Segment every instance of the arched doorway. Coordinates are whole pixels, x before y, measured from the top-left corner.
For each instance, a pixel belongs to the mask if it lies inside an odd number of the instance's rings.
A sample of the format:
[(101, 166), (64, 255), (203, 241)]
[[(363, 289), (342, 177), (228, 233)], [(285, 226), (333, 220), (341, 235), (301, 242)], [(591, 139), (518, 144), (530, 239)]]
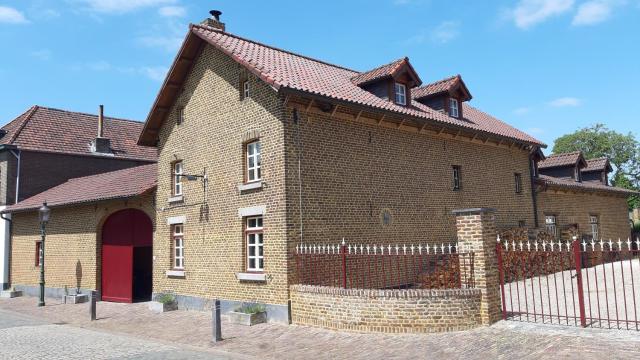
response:
[(142, 211), (135, 209), (124, 209), (109, 215), (102, 228), (102, 256), (101, 285), (102, 301), (122, 302), (147, 301), (151, 299), (152, 285), (152, 243), (153, 231), (151, 219)]

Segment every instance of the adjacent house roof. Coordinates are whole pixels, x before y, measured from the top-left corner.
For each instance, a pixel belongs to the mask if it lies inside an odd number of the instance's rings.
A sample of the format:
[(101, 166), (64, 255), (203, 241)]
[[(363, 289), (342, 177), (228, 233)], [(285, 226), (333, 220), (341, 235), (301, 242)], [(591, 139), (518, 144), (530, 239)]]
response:
[(581, 171), (584, 172), (605, 171), (610, 172), (613, 170), (607, 157), (600, 157), (602, 158), (598, 158), (587, 160), (587, 166)]
[(396, 74), (402, 69), (407, 68), (417, 87), (421, 84), (421, 80), (411, 65), (408, 58), (404, 57), (388, 64), (376, 68), (366, 72), (360, 73), (354, 76), (352, 80), (356, 85), (361, 86), (375, 81), (381, 79), (394, 76)]
[(465, 95), (465, 101), (469, 101), (472, 97), (468, 89), (462, 80), (461, 76), (459, 74), (426, 85), (412, 90), (412, 94), (413, 98), (418, 99), (426, 98), (432, 96), (445, 93), (451, 93), (456, 89), (460, 88)]
[[(468, 120), (454, 118), (423, 105), (414, 103), (413, 106), (402, 106), (378, 97), (358, 86), (352, 79), (376, 77), (377, 70), (366, 73), (359, 72), (249, 40), (208, 26), (192, 24), (179, 52), (165, 80), (150, 112), (139, 140), (140, 144), (151, 145), (155, 143), (159, 129), (188, 75), (190, 67), (195, 60), (203, 43), (208, 44), (223, 52), (268, 84), (276, 91), (297, 94), (301, 93), (340, 102), (369, 107), (373, 109), (411, 117), (420, 121), (434, 122), (439, 125), (457, 127), (501, 137), (505, 137), (521, 143), (545, 146), (542, 142), (500, 121), (483, 122), (483, 117)], [(389, 69), (384, 66), (381, 72), (388, 73)]]
[[(70, 154), (100, 156), (112, 156), (103, 154), (96, 154), (91, 151), (90, 144), (97, 134), (98, 122), (98, 116), (89, 114), (56, 109), (35, 105), (1, 128), (7, 133), (0, 139), (0, 145), (13, 145), (23, 150)], [(157, 149), (138, 145), (137, 140), (144, 124), (136, 121), (104, 117), (104, 136), (110, 139), (113, 157), (119, 159), (132, 159), (146, 161), (157, 161)]]
[(87, 203), (91, 203), (106, 200), (129, 198), (147, 193), (156, 187), (157, 171), (156, 163), (139, 166), (95, 175), (71, 179), (66, 182), (6, 208), (2, 213), (9, 213), (36, 210), (45, 202), (51, 207), (57, 207)]
[(585, 168), (587, 164), (583, 157), (582, 152), (576, 150), (576, 152), (556, 154), (552, 154), (538, 164), (539, 169), (544, 169), (557, 167), (572, 166), (576, 165), (580, 161)]
[(603, 192), (616, 195), (626, 196), (638, 194), (638, 192), (626, 189), (615, 187), (593, 182), (576, 182), (575, 180), (558, 178), (545, 175), (540, 175), (536, 180), (539, 185), (541, 185), (552, 188), (574, 190), (586, 192)]

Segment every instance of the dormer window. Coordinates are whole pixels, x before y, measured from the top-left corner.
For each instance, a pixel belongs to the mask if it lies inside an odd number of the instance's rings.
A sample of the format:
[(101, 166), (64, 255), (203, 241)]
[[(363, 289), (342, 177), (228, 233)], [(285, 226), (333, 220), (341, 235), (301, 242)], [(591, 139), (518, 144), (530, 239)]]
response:
[(574, 177), (577, 182), (580, 182), (581, 180), (581, 172), (578, 166), (577, 165), (574, 169)]
[(396, 104), (405, 106), (406, 104), (406, 88), (405, 84), (395, 83), (395, 102)]
[(449, 115), (456, 118), (459, 118), (459, 104), (457, 99), (451, 98), (449, 100)]

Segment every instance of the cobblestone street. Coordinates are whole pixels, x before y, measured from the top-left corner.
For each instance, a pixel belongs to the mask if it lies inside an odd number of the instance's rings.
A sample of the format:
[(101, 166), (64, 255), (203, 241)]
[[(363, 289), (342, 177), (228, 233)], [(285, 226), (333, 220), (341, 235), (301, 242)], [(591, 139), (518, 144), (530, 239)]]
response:
[(501, 322), (493, 326), (470, 331), (427, 335), (385, 335), (346, 333), (306, 327), (266, 324), (249, 327), (236, 326), (223, 321), (223, 342), (215, 345), (210, 344), (210, 313), (194, 311), (177, 311), (161, 314), (154, 314), (147, 310), (146, 304), (122, 304), (99, 302), (98, 307), (98, 321), (88, 322), (88, 304), (66, 305), (49, 298), (46, 308), (37, 308), (35, 298), (0, 299), (0, 357), (16, 359), (123, 358), (146, 359), (262, 358), (279, 359), (401, 359), (405, 358), (480, 359), (508, 358), (515, 359), (627, 359), (640, 358), (640, 333), (632, 331), (602, 330), (512, 322)]

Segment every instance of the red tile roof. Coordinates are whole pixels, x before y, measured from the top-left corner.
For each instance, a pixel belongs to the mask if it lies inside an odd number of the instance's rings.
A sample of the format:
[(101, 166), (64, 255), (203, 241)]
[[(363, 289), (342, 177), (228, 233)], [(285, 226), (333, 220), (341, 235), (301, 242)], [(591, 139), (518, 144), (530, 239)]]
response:
[(582, 172), (605, 171), (612, 171), (609, 161), (610, 160), (606, 157), (600, 157), (602, 158), (598, 158), (587, 160), (587, 167), (585, 167), (582, 171)]
[[(90, 143), (96, 137), (98, 124), (97, 115), (62, 110), (38, 106), (34, 106), (1, 128), (8, 132), (0, 140), (0, 145), (15, 145), (20, 149), (37, 151), (84, 155), (106, 156), (91, 152)], [(157, 161), (157, 148), (137, 145), (137, 140), (144, 124), (136, 121), (104, 117), (104, 136), (110, 139), (113, 152), (113, 158), (122, 159), (133, 159), (147, 161)]]
[(3, 213), (37, 210), (45, 202), (52, 208), (114, 199), (131, 198), (148, 192), (156, 188), (157, 170), (156, 164), (149, 164), (111, 172), (71, 179), (66, 182), (6, 208)]
[(611, 194), (615, 194), (623, 196), (638, 194), (638, 192), (622, 188), (604, 185), (604, 184), (593, 182), (576, 182), (575, 180), (558, 178), (544, 175), (539, 175), (538, 179), (536, 180), (538, 184), (545, 186), (557, 188), (568, 189), (587, 192), (606, 192)]
[(399, 59), (366, 72), (361, 73), (355, 76), (351, 79), (356, 85), (361, 86), (365, 84), (373, 82), (377, 80), (392, 76), (403, 66), (408, 66), (415, 77), (418, 84), (422, 82), (421, 81), (411, 66), (407, 57)]
[[(351, 79), (360, 75), (359, 72), (269, 46), (203, 25), (192, 25), (180, 52), (187, 50), (186, 44), (192, 44), (194, 35), (228, 55), (278, 91), (285, 89), (289, 91), (300, 92), (369, 107), (446, 125), (450, 125), (470, 130), (508, 137), (519, 142), (545, 146), (542, 142), (500, 121), (483, 121), (485, 115), (469, 121), (453, 118), (420, 104), (409, 107), (401, 106), (376, 96), (360, 87)], [(178, 66), (181, 53), (179, 53), (148, 117), (144, 132), (139, 143), (150, 144), (154, 141), (156, 132), (165, 117), (161, 115), (165, 110), (159, 103), (168, 103), (165, 92), (169, 92), (167, 83), (175, 81), (182, 81), (174, 71)]]
[(448, 92), (460, 79), (460, 75), (456, 75), (451, 77), (440, 80), (412, 90), (412, 94), (413, 98), (418, 99), (432, 95)]
[(547, 158), (539, 163), (538, 166), (541, 169), (551, 168), (555, 167), (572, 166), (580, 161), (584, 162), (585, 167), (586, 163), (580, 150), (575, 152), (556, 154), (549, 155)]

